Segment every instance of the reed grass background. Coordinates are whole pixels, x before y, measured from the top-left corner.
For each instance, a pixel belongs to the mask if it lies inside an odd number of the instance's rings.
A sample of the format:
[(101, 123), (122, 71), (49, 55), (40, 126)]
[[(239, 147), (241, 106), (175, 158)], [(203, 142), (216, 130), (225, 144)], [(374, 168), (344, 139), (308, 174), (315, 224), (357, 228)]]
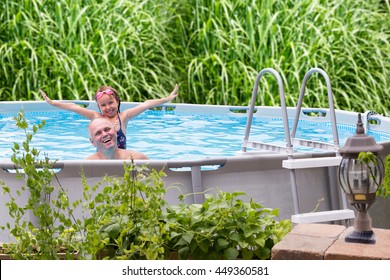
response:
[[(295, 106), (304, 75), (310, 68), (319, 67), (326, 71), (331, 78), (336, 107), (340, 109), (363, 112), (370, 109), (390, 117), (390, 43), (390, 7), (389, 0), (376, 1), (372, 0), (214, 0), (104, 0), (3, 0), (0, 4), (0, 100), (41, 100), (38, 89), (44, 89), (52, 99), (92, 99), (94, 93), (100, 85), (111, 85), (118, 89), (124, 101), (139, 101), (166, 96), (178, 82), (180, 86), (179, 98), (174, 102), (209, 104), (248, 105), (256, 76), (260, 70), (271, 66), (283, 77), (288, 106)], [(324, 79), (314, 75), (308, 82), (304, 105), (308, 107), (328, 107), (328, 103)], [(257, 105), (280, 106), (279, 95), (275, 78), (267, 75), (262, 78)]]

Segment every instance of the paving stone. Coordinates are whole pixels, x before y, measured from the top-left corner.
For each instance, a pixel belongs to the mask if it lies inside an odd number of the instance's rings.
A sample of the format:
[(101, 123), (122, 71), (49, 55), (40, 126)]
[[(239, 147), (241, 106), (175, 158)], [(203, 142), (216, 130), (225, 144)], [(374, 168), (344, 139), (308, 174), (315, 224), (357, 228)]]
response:
[(347, 228), (344, 226), (340, 225), (318, 224), (297, 224), (289, 234), (301, 235), (308, 236), (324, 237), (331, 238), (336, 238)]
[(328, 248), (332, 245), (335, 240), (335, 238), (318, 237), (314, 236), (308, 236), (292, 234), (287, 234), (283, 240), (275, 245), (272, 250), (272, 259), (285, 260), (320, 260), (324, 259), (325, 253)]
[(272, 248), (272, 259), (277, 260), (351, 260), (359, 259), (364, 260), (390, 260), (390, 230), (373, 228), (376, 239), (376, 244), (345, 243), (345, 237), (355, 229), (352, 227), (346, 228), (346, 226), (322, 224), (299, 224), (294, 227), (292, 231), (288, 234), (278, 243)]
[(382, 259), (386, 260), (390, 260), (390, 230), (381, 229), (373, 228), (376, 240), (376, 244), (366, 244), (345, 242), (345, 237), (355, 229), (352, 227), (350, 227), (341, 234), (339, 238), (327, 251), (325, 255), (325, 259), (334, 260), (355, 260), (353, 259), (378, 260)]

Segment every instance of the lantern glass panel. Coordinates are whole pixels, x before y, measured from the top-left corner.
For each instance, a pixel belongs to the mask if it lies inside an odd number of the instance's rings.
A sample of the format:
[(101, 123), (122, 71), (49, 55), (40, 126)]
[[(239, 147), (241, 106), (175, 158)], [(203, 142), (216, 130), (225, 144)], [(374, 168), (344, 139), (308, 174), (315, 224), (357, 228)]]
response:
[(380, 171), (378, 167), (372, 163), (369, 164), (363, 163), (357, 159), (353, 158), (343, 159), (340, 165), (340, 182), (343, 188), (346, 193), (361, 194), (375, 193), (377, 189), (377, 185), (375, 182), (376, 179), (379, 185), (381, 180), (381, 175)]

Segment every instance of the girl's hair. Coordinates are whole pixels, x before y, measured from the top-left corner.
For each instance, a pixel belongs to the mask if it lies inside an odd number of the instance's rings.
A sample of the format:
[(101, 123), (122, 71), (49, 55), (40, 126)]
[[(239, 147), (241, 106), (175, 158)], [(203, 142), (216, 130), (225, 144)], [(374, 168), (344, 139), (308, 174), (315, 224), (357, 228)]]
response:
[(111, 90), (113, 93), (114, 98), (115, 98), (118, 103), (118, 112), (120, 112), (120, 107), (121, 101), (119, 96), (116, 90), (110, 86), (100, 86), (100, 87), (96, 93), (95, 94), (94, 99), (97, 103), (97, 94), (100, 92), (102, 92), (106, 90)]

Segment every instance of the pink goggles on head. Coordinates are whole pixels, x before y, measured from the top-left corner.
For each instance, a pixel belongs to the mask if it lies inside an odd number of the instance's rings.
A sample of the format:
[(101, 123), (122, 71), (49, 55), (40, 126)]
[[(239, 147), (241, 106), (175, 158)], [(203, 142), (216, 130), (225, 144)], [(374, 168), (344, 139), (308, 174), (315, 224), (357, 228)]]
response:
[(108, 89), (97, 93), (96, 95), (96, 99), (100, 99), (104, 94), (110, 95), (115, 93), (110, 89)]

